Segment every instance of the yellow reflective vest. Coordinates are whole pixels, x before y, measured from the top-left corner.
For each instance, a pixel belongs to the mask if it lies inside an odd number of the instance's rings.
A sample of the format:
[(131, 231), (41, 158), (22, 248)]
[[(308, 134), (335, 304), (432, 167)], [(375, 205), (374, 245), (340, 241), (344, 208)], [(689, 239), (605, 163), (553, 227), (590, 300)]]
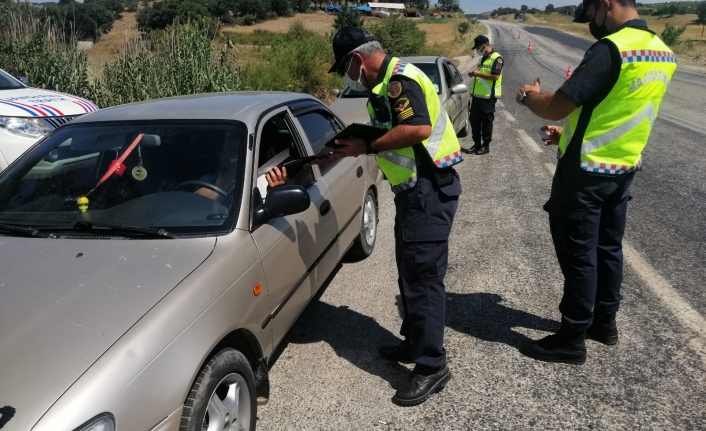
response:
[[(502, 71), (497, 80), (494, 81), (477, 77), (474, 78), (473, 88), (471, 90), (471, 95), (474, 97), (489, 99), (494, 95), (495, 98), (501, 98), (502, 94)], [(479, 61), (477, 70), (482, 73), (487, 74), (491, 74), (495, 60), (502, 57), (497, 52), (493, 52), (483, 61), (482, 56)]]
[(567, 117), (559, 145), (559, 158), (566, 153), (568, 145), (580, 145), (580, 167), (587, 172), (603, 174), (622, 174), (638, 170), (642, 164), (641, 153), (646, 145), (660, 105), (668, 86), (676, 69), (676, 59), (673, 53), (654, 33), (640, 29), (627, 27), (606, 38), (617, 46), (622, 61), (620, 76), (608, 95), (592, 110), (583, 106), (576, 109)]
[[(463, 160), (459, 143), (452, 124), (444, 108), (430, 79), (418, 68), (397, 58), (392, 58), (385, 75), (380, 83), (372, 89), (373, 93), (387, 98), (387, 87), (391, 78), (396, 75), (402, 75), (416, 81), (423, 91), (432, 126), (432, 131), (430, 137), (422, 142), (431, 159), (438, 168), (445, 168), (453, 166)], [(395, 150), (381, 151), (376, 154), (376, 159), (380, 168), (392, 186), (392, 191), (396, 193), (414, 187), (417, 183), (417, 166), (413, 146)], [(382, 123), (376, 120), (372, 106), (368, 103), (368, 109), (373, 125), (380, 127), (392, 128), (392, 122)], [(388, 98), (386, 105), (391, 119), (393, 114)]]

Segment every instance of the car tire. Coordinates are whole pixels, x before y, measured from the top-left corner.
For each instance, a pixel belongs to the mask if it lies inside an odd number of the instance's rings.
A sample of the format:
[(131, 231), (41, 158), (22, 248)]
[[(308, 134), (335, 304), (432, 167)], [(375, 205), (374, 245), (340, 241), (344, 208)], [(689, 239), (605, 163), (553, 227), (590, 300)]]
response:
[(465, 125), (464, 126), (458, 134), (457, 136), (461, 138), (467, 137), (469, 135), (471, 128), (469, 116), (470, 114), (470, 104), (467, 112), (466, 115)]
[(205, 429), (209, 429), (213, 426), (220, 430), (227, 429), (237, 420), (244, 430), (255, 431), (256, 427), (257, 413), (256, 390), (253, 372), (247, 359), (243, 354), (232, 348), (227, 348), (217, 353), (202, 369), (193, 385), (185, 402), (180, 425), (180, 431), (201, 431)]
[(374, 249), (377, 235), (378, 212), (376, 199), (373, 190), (369, 189), (364, 200), (362, 208), (362, 219), (360, 232), (349, 252), (350, 257), (365, 258), (371, 255)]

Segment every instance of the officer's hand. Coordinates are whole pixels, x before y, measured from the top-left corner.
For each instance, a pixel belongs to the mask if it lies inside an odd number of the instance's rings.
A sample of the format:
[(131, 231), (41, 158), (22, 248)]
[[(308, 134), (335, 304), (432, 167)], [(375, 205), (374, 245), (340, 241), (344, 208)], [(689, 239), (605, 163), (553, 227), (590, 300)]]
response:
[(476, 77), (478, 75), (478, 71), (476, 70), (471, 70), (468, 74), (469, 77)]
[(333, 155), (340, 158), (347, 157), (356, 157), (363, 154), (366, 154), (366, 142), (362, 139), (339, 139), (334, 142), (341, 147), (333, 149)]
[(548, 125), (541, 128), (542, 131), (544, 131), (547, 137), (542, 139), (544, 146), (554, 145), (558, 145), (561, 135), (563, 132), (563, 127), (550, 125)]
[(540, 92), (540, 78), (536, 78), (533, 85), (525, 85), (520, 89), (520, 93), (528, 91)]
[(285, 166), (280, 169), (276, 166), (266, 173), (266, 179), (269, 187), (271, 188), (279, 186), (286, 184), (287, 175)]

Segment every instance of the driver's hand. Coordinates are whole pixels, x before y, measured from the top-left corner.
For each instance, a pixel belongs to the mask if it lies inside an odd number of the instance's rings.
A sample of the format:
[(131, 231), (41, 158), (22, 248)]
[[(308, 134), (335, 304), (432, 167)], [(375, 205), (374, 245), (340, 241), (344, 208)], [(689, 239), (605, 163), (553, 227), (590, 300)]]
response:
[(275, 167), (266, 173), (266, 179), (269, 187), (272, 188), (286, 184), (287, 177), (286, 168), (284, 167), (281, 168)]
[(198, 188), (194, 193), (211, 199), (214, 200), (218, 200), (219, 196), (220, 195), (216, 192), (207, 188)]

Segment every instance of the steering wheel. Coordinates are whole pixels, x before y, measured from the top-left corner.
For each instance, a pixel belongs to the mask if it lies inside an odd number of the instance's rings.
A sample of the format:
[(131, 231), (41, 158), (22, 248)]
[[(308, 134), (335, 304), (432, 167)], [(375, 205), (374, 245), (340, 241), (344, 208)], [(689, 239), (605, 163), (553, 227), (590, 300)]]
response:
[(202, 181), (195, 180), (193, 181), (186, 181), (181, 183), (175, 187), (175, 191), (179, 189), (186, 186), (199, 186), (207, 188), (217, 193), (224, 198), (227, 198), (228, 194), (220, 188), (212, 184)]

